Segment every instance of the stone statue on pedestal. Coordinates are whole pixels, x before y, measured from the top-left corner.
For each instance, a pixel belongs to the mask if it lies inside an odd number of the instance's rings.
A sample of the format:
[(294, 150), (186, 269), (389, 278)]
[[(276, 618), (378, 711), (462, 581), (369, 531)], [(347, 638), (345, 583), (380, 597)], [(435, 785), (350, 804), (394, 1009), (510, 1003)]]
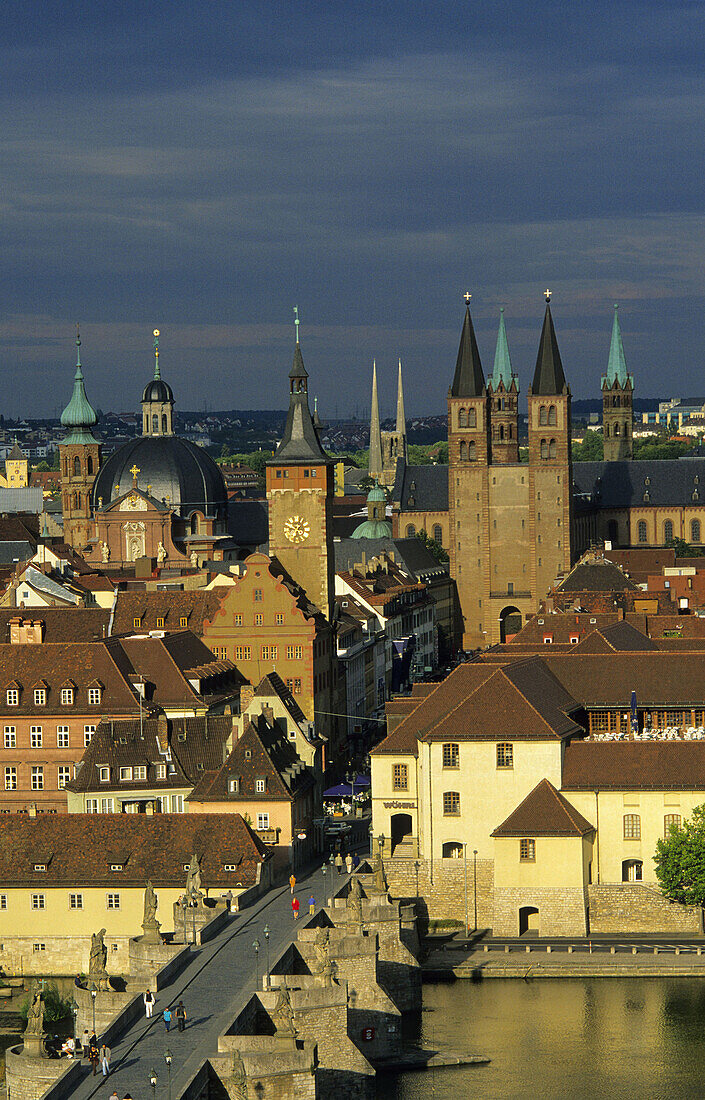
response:
[(381, 848), (379, 848), (377, 859), (375, 866), (374, 873), (374, 889), (380, 893), (387, 893), (387, 883), (385, 874)]
[(92, 990), (109, 991), (109, 979), (106, 967), (107, 959), (107, 948), (104, 943), (105, 927), (92, 935), (89, 963), (88, 982), (88, 988)]
[(236, 1050), (233, 1053), (232, 1075), (228, 1083), (228, 1094), (231, 1100), (248, 1100), (248, 1091), (246, 1071), (240, 1051)]
[(161, 943), (160, 928), (160, 923), (156, 919), (156, 912), (158, 904), (157, 896), (150, 880), (146, 884), (144, 898), (144, 912), (142, 925), (143, 933), (142, 940), (146, 942), (155, 943)]
[(330, 944), (329, 931), (328, 927), (321, 927), (317, 933), (315, 947), (317, 962), (314, 973), (318, 985), (327, 988), (332, 987), (336, 974), (336, 965), (330, 956)]
[(346, 907), (350, 910), (353, 920), (357, 923), (362, 924), (362, 893), (359, 879), (355, 874), (351, 879), (349, 891), (346, 900)]
[(277, 998), (273, 1012), (272, 1019), (275, 1024), (278, 1033), (295, 1037), (298, 1032), (294, 1025), (294, 1014), (291, 1002), (290, 993), (286, 984), (286, 976), (282, 980), (282, 984), (278, 991)]
[(25, 1035), (36, 1036), (43, 1036), (43, 1019), (44, 1015), (43, 996), (35, 982), (31, 994), (31, 1001), (28, 1009), (27, 1024), (25, 1031)]
[(199, 901), (203, 895), (201, 889), (201, 876), (199, 862), (196, 854), (194, 852), (188, 869), (186, 883), (186, 895), (190, 902)]

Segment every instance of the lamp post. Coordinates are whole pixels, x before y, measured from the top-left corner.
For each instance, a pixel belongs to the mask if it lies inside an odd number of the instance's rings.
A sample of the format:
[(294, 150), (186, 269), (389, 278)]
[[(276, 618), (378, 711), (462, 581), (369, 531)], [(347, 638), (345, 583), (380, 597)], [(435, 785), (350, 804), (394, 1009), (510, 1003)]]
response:
[(194, 947), (196, 944), (196, 911), (198, 902), (195, 888), (192, 888), (190, 904), (192, 908), (192, 941)]
[[(416, 885), (416, 901), (418, 904), (419, 896), (419, 872), (420, 864), (418, 860), (415, 860), (414, 864)], [(466, 924), (467, 922), (467, 912), (466, 914)], [(466, 911), (467, 909), (467, 901), (466, 903)]]
[(149, 1080), (152, 1090), (152, 1096), (153, 1100), (155, 1100), (156, 1096), (156, 1089), (158, 1078), (155, 1070), (152, 1069), (149, 1076)]
[(73, 1018), (73, 1028), (74, 1050), (74, 1059), (76, 1056), (76, 1029), (78, 1010), (78, 1005), (72, 997), (71, 1010)]
[(168, 1100), (171, 1100), (171, 1073), (172, 1055), (171, 1051), (167, 1048), (164, 1055), (168, 1073)]
[(324, 862), (321, 869), (322, 874), (323, 878), (323, 895), (327, 898), (328, 904), (331, 904), (330, 899), (328, 899), (326, 891), (326, 883), (327, 867), (325, 862)]
[(478, 924), (477, 917), (477, 856), (478, 852), (475, 848), (473, 851), (474, 861), (474, 872), (473, 876), (474, 894), (474, 930), (477, 931)]
[(270, 931), (267, 925), (264, 926), (263, 933), (265, 938), (266, 952), (266, 989), (270, 990), (270, 967), (269, 944)]
[(93, 1033), (94, 1034), (96, 1033), (95, 1018), (95, 1009), (97, 993), (96, 989), (91, 989), (92, 1009)]
[(252, 944), (255, 954), (256, 980), (256, 989), (259, 990), (259, 957), (260, 943), (258, 939), (255, 939)]

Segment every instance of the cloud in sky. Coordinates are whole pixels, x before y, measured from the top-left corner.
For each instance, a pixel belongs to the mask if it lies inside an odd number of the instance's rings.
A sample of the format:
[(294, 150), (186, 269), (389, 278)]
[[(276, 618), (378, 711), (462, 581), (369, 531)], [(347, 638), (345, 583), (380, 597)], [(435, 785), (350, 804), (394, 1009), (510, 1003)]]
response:
[(514, 362), (525, 392), (536, 352), (546, 284), (554, 291), (554, 314), (566, 369), (576, 396), (598, 396), (615, 299), (621, 302), (626, 354), (640, 394), (698, 390), (702, 358), (703, 153), (698, 137), (705, 99), (705, 77), (699, 70), (705, 20), (697, 5), (665, 3), (594, 5), (579, 15), (549, 1), (539, 29), (533, 17), (509, 18), (520, 6), (489, 3), (463, 20), (451, 5), (374, 6), (354, 17), (358, 5), (209, 5), (159, 4), (98, 5), (58, 17), (36, 5), (36, 26), (14, 4), (1, 50), (0, 204), (5, 275), (0, 330), (0, 354), (15, 383), (3, 411), (55, 413), (70, 385), (72, 321), (82, 319), (89, 394), (103, 408), (134, 406), (151, 365), (151, 329), (156, 323), (164, 331), (162, 364), (182, 407), (258, 406), (265, 376), (269, 405), (284, 404), (292, 341), (291, 306), (300, 305), (305, 359), (323, 409), (344, 411), (366, 399), (371, 358), (388, 374), (389, 406), (396, 356), (404, 358), (410, 411), (441, 411), (453, 367), (466, 285), (473, 293), (473, 312), (486, 368), (491, 366), (498, 308), (504, 304)]

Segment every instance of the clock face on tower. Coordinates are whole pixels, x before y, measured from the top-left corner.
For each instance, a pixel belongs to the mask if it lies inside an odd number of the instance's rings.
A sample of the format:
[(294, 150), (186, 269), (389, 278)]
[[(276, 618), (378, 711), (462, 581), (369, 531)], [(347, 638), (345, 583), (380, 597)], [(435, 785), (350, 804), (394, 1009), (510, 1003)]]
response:
[(284, 526), (284, 533), (286, 538), (291, 542), (297, 544), (303, 543), (309, 536), (311, 529), (309, 523), (303, 518), (295, 514), (285, 521)]

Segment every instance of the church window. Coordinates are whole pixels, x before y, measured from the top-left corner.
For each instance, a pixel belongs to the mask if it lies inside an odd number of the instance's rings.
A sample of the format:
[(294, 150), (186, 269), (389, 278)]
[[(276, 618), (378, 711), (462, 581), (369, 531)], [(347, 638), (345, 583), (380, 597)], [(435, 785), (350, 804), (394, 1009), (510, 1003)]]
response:
[(640, 815), (636, 814), (626, 814), (623, 818), (623, 836), (625, 840), (641, 840), (641, 828)]
[[(439, 525), (434, 525), (433, 530), (433, 537), (434, 541), (440, 545), (442, 545), (443, 537), (442, 527)], [(698, 535), (698, 539), (693, 541), (699, 541), (699, 532)]]
[(542, 439), (540, 445), (540, 455), (542, 459), (548, 459), (548, 442), (546, 439)]
[(555, 439), (551, 439), (549, 445), (549, 458), (555, 458), (557, 452), (556, 443)]
[(461, 441), (459, 450), (460, 458), (461, 462), (467, 461), (467, 445), (465, 441)]
[(500, 424), (499, 431), (499, 437), (500, 441), (504, 441), (504, 426)]
[(673, 540), (673, 525), (672, 521), (668, 520), (664, 523), (663, 531), (664, 537), (664, 542), (667, 543)]
[(614, 427), (614, 431), (613, 433), (615, 437), (619, 436), (620, 434), (620, 427), (619, 423), (615, 423)]
[(700, 521), (696, 519), (691, 521), (691, 542), (696, 543), (700, 543), (701, 539), (701, 532)]
[(152, 430), (153, 434), (158, 434), (159, 430), (159, 420), (158, 415), (154, 414), (152, 417)]
[(477, 426), (477, 416), (475, 408), (471, 408), (468, 412), (468, 426), (473, 428)]
[(555, 426), (557, 422), (556, 406), (551, 405), (548, 410), (548, 426)]
[(194, 513), (191, 518), (191, 534), (199, 534), (199, 517), (197, 513)]
[(414, 524), (408, 524), (406, 530), (406, 537), (410, 538), (416, 536), (416, 529)]
[(458, 423), (458, 427), (467, 427), (467, 413), (466, 409), (462, 408), (459, 410)]
[(539, 412), (539, 424), (543, 426), (548, 423), (547, 410), (546, 406), (541, 405)]
[(76, 455), (73, 460), (73, 476), (80, 477), (81, 475), (81, 467), (80, 458)]
[(162, 433), (166, 435), (167, 429), (167, 416), (166, 414), (162, 414)]
[(93, 459), (90, 454), (87, 458), (87, 475), (93, 475), (94, 470), (93, 467)]
[(468, 445), (468, 460), (473, 461), (476, 457), (476, 445), (474, 441), (471, 441)]
[(508, 430), (508, 438), (511, 440), (513, 437), (513, 429), (512, 425), (509, 425)]

